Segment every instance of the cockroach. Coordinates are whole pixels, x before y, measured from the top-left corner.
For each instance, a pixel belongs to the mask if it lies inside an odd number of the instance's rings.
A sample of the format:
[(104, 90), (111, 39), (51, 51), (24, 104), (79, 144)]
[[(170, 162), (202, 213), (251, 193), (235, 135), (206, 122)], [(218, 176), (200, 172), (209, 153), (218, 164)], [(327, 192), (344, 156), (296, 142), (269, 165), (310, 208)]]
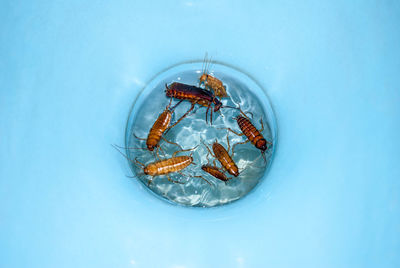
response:
[(223, 84), (222, 81), (215, 77), (209, 74), (203, 73), (200, 78), (200, 85), (204, 83), (205, 87), (211, 89), (217, 97), (223, 98), (228, 96), (226, 92), (226, 88)]
[(241, 111), (239, 106), (239, 109), (242, 115), (238, 115), (238, 116), (234, 118), (242, 132), (243, 133), (238, 133), (235, 131), (229, 128), (223, 128), (221, 129), (226, 129), (230, 131), (239, 136), (243, 136), (243, 135), (247, 137), (247, 140), (245, 142), (241, 142), (237, 143), (233, 146), (232, 151), (233, 152), (236, 145), (249, 143), (248, 142), (250, 141), (256, 148), (260, 150), (265, 162), (265, 153), (268, 149), (269, 147), (268, 145), (273, 143), (267, 141), (263, 136), (261, 133), (263, 132), (264, 128), (264, 126), (261, 117), (260, 121), (262, 128), (259, 130), (255, 127), (248, 117)]
[(226, 182), (232, 179), (232, 178), (226, 176), (218, 167), (210, 165), (204, 165), (200, 168), (202, 168), (202, 170), (208, 173), (214, 177), (222, 181)]
[[(166, 130), (170, 129), (179, 123), (187, 114), (183, 116), (172, 125), (170, 127), (170, 124), (172, 117), (173, 112), (176, 107), (179, 103), (170, 109), (172, 98), (171, 99), (169, 104), (165, 109), (158, 117), (151, 128), (146, 139), (140, 138), (135, 135), (136, 138), (140, 140), (145, 140), (147, 148), (149, 151), (153, 151), (154, 149), (159, 147), (159, 143), (162, 138), (165, 142), (166, 142), (177, 146), (182, 149), (178, 144), (169, 141), (162, 137)], [(146, 149), (144, 148), (136, 148), (139, 149)]]
[(146, 141), (146, 145), (148, 149), (148, 150), (153, 151), (155, 147), (157, 147), (161, 139), (163, 134), (167, 129), (170, 123), (172, 116), (173, 111), (169, 110), (169, 104), (164, 111), (160, 114), (154, 123), (149, 132)]
[[(115, 146), (113, 147), (118, 150), (127, 159), (132, 162), (140, 165), (142, 169), (144, 174), (153, 177), (165, 175), (170, 182), (184, 184), (180, 182), (172, 180), (169, 176), (170, 173), (178, 173), (183, 176), (188, 176), (180, 172), (191, 164), (194, 164), (192, 154), (188, 156), (176, 156), (176, 154), (181, 152), (195, 150), (197, 146), (191, 149), (181, 150), (174, 152), (171, 158), (169, 158), (152, 162), (146, 165), (142, 163), (135, 158), (134, 161), (130, 159), (124, 154)], [(208, 183), (210, 183), (206, 179), (202, 178)], [(151, 183), (153, 179), (149, 180), (149, 184)], [(200, 177), (198, 176), (191, 176), (194, 177)]]
[[(218, 99), (212, 92), (206, 90), (199, 87), (194, 86), (176, 82), (174, 82), (168, 86), (167, 84), (165, 85), (166, 89), (166, 96), (171, 97), (182, 100), (189, 100), (192, 104), (191, 108), (187, 111), (186, 115), (191, 111), (192, 111), (196, 103), (203, 106), (207, 107), (206, 118), (206, 123), (208, 116), (208, 112), (213, 103), (214, 105), (214, 112), (216, 112), (222, 107), (222, 103)], [(212, 122), (212, 110), (211, 109), (211, 124)]]
[(213, 152), (209, 149), (207, 145), (204, 144), (206, 147), (209, 153), (210, 154), (217, 159), (226, 170), (227, 172), (236, 177), (239, 175), (239, 170), (232, 158), (233, 157), (233, 153), (231, 157), (229, 154), (230, 147), (228, 135), (227, 134), (227, 138), (228, 150), (225, 149), (221, 144), (217, 142), (217, 140), (213, 143), (212, 148)]
[(214, 158), (213, 163), (213, 165), (210, 164), (209, 155), (212, 154), (210, 150), (207, 145), (203, 143), (204, 145), (208, 151), (207, 156), (207, 164), (202, 166), (202, 170), (208, 173), (212, 176), (220, 180), (225, 182), (226, 185), (227, 181), (231, 180), (232, 178), (226, 176), (223, 169), (222, 171), (221, 168), (217, 167), (215, 160)]
[(172, 156), (174, 157), (170, 158), (153, 162), (147, 165), (148, 166), (143, 165), (143, 170), (145, 175), (155, 176), (166, 175), (170, 173), (177, 172), (185, 168), (190, 165), (193, 161), (193, 157), (191, 156)]
[(222, 81), (215, 77), (209, 74), (208, 67), (209, 69), (209, 65), (211, 62), (211, 58), (207, 65), (207, 54), (206, 54), (203, 65), (204, 65), (204, 70), (202, 67), (202, 74), (199, 79), (199, 85), (203, 85), (214, 92), (215, 96), (222, 98), (227, 97), (226, 88), (223, 84)]

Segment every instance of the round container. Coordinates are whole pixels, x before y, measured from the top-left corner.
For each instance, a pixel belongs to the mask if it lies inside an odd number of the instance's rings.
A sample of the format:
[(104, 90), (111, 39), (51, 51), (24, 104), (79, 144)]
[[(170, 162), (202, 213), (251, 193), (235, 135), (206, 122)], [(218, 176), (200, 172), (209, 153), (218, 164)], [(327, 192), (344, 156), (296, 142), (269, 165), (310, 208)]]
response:
[[(203, 72), (203, 61), (175, 65), (161, 72), (145, 86), (132, 106), (126, 127), (125, 138), (126, 154), (129, 159), (129, 164), (134, 176), (140, 180), (150, 191), (163, 199), (180, 205), (202, 207), (211, 207), (227, 204), (241, 198), (247, 194), (266, 177), (271, 166), (277, 142), (277, 130), (275, 116), (269, 100), (265, 92), (258, 83), (248, 75), (235, 68), (219, 62), (213, 62), (207, 73), (220, 80), (226, 88), (228, 97), (220, 99), (223, 105), (219, 111), (213, 113), (214, 105), (211, 106), (207, 115), (207, 108), (196, 104), (194, 110), (177, 125), (164, 133), (163, 137), (170, 143), (162, 139), (159, 144), (161, 148), (153, 151), (147, 150), (145, 140), (151, 128), (155, 121), (171, 102), (169, 107), (173, 107), (179, 100), (167, 98), (165, 94), (166, 85), (176, 82), (199, 87), (199, 79)], [(144, 174), (143, 167), (155, 162), (173, 157), (173, 153), (181, 150), (178, 146), (171, 143), (176, 143), (185, 150), (194, 149), (190, 151), (178, 152), (176, 156), (183, 155), (192, 157), (194, 162), (181, 171), (161, 176), (150, 176)], [(264, 153), (249, 142), (245, 135), (236, 135), (242, 133), (235, 118), (244, 113), (270, 144)], [(236, 177), (228, 173), (220, 163), (213, 155), (212, 145), (216, 142), (220, 143), (228, 152), (239, 169), (240, 175)], [(187, 99), (173, 110), (171, 125), (191, 108), (191, 103)], [(217, 167), (229, 180), (225, 182), (214, 177), (202, 170), (203, 165)], [(232, 156), (232, 149), (236, 143), (234, 153)], [(246, 144), (237, 144), (247, 142)]]

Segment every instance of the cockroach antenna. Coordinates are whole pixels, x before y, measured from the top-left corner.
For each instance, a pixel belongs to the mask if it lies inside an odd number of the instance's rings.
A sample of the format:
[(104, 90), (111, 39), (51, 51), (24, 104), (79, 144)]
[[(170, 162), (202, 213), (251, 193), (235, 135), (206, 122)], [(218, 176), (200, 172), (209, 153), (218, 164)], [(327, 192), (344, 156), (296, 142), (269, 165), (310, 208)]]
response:
[(203, 60), (202, 67), (201, 72), (202, 70), (202, 74), (204, 74), (206, 70), (205, 67), (206, 69), (206, 64), (208, 53), (206, 52)]

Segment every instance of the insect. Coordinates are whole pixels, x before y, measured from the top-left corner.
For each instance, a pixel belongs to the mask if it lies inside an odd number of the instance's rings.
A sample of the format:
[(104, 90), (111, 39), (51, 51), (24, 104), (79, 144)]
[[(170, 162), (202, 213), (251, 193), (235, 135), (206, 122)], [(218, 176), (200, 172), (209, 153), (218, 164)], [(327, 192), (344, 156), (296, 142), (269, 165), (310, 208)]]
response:
[(250, 141), (256, 148), (260, 150), (264, 159), (264, 161), (266, 161), (265, 156), (266, 149), (267, 151), (269, 147), (268, 145), (273, 143), (267, 141), (263, 136), (261, 133), (264, 129), (264, 126), (261, 117), (260, 122), (262, 127), (259, 131), (257, 129), (246, 115), (241, 111), (239, 106), (240, 113), (243, 115), (240, 115), (234, 118), (236, 120), (239, 127), (241, 129), (242, 133), (238, 133), (233, 130), (229, 128), (220, 128), (222, 129), (226, 129), (230, 131), (239, 136), (243, 136), (243, 135), (247, 137), (247, 140), (245, 142), (241, 142), (237, 143), (233, 146), (232, 151), (233, 153), (236, 146), (236, 145), (249, 143), (248, 142)]
[[(188, 156), (176, 156), (177, 153), (188, 151), (191, 151), (197, 148), (199, 146), (189, 149), (181, 150), (174, 152), (171, 158), (169, 158), (152, 162), (146, 165), (142, 163), (135, 158), (134, 161), (130, 159), (124, 154), (115, 146), (113, 147), (118, 150), (125, 158), (134, 163), (139, 165), (143, 171), (144, 175), (148, 175), (153, 178), (149, 180), (148, 185), (151, 183), (154, 177), (159, 176), (165, 175), (170, 182), (183, 184), (182, 182), (176, 181), (171, 179), (169, 175), (172, 173), (178, 173), (184, 177), (188, 176), (182, 173), (181, 171), (187, 167), (191, 164), (194, 164), (192, 154)], [(189, 176), (190, 177), (199, 177), (201, 176)], [(210, 184), (207, 180), (201, 177), (204, 180)]]
[(147, 166), (141, 163), (137, 160), (135, 161), (138, 163), (143, 167), (143, 171), (145, 175), (149, 175), (153, 177), (155, 176), (166, 175), (169, 181), (174, 182), (169, 176), (170, 173), (177, 172), (183, 175), (183, 174), (179, 172), (184, 169), (188, 166), (193, 163), (193, 158), (190, 154), (190, 156), (176, 156), (174, 154), (172, 158), (170, 158), (153, 162), (147, 165)]
[(204, 70), (202, 66), (202, 74), (200, 78), (199, 79), (199, 86), (204, 85), (207, 89), (212, 90), (217, 97), (223, 98), (228, 96), (226, 92), (226, 88), (223, 84), (222, 81), (211, 75), (210, 75), (208, 71), (209, 65), (211, 63), (211, 59), (210, 59), (207, 64), (207, 55), (206, 53), (205, 57), (203, 65), (204, 65)]
[(215, 158), (213, 161), (213, 165), (210, 164), (209, 155), (212, 154), (211, 151), (206, 144), (203, 143), (207, 150), (208, 151), (207, 156), (207, 164), (202, 166), (202, 170), (208, 173), (212, 176), (220, 180), (225, 182), (225, 185), (229, 180), (233, 179), (231, 178), (226, 176), (223, 170), (216, 165)]
[[(217, 140), (213, 143), (212, 148), (213, 152), (211, 152), (211, 151), (207, 145), (203, 143), (206, 147), (209, 153), (210, 154), (218, 160), (225, 169), (227, 172), (236, 177), (239, 175), (239, 170), (232, 158), (233, 156), (233, 152), (231, 157), (229, 154), (230, 146), (228, 135), (227, 134), (227, 138), (228, 150), (225, 149), (221, 144), (217, 142)], [(215, 163), (214, 166), (216, 166)]]
[(208, 173), (214, 177), (220, 180), (225, 182), (225, 183), (231, 179), (233, 179), (228, 177), (216, 166), (208, 165), (204, 165), (200, 168), (202, 168), (202, 170)]
[(203, 84), (208, 88), (213, 90), (215, 95), (221, 98), (228, 97), (227, 93), (226, 92), (226, 88), (220, 80), (215, 77), (214, 77), (209, 74), (206, 74), (204, 72), (200, 78), (200, 85)]
[[(146, 139), (137, 137), (138, 136), (134, 135), (137, 139), (146, 141), (146, 146), (149, 151), (152, 151), (156, 148), (161, 148), (159, 145), (160, 140), (162, 139), (166, 142), (178, 146), (181, 150), (182, 148), (177, 144), (169, 141), (162, 136), (168, 129), (170, 129), (179, 123), (183, 118), (187, 116), (187, 113), (183, 116), (172, 125), (170, 126), (171, 121), (173, 112), (179, 103), (170, 109), (172, 99), (171, 97), (170, 103), (158, 117), (152, 126), (150, 130)], [(147, 149), (145, 148), (135, 148), (138, 149)]]
[[(184, 116), (185, 116), (191, 111), (192, 111), (196, 103), (203, 106), (207, 107), (206, 116), (206, 123), (208, 116), (208, 111), (214, 103), (214, 112), (217, 112), (222, 106), (222, 104), (213, 93), (204, 89), (194, 86), (176, 82), (174, 82), (168, 86), (167, 84), (165, 85), (166, 89), (166, 96), (182, 100), (178, 104), (184, 100), (189, 100), (192, 104), (191, 108), (187, 112)], [(211, 109), (211, 124), (212, 122), (212, 111)]]

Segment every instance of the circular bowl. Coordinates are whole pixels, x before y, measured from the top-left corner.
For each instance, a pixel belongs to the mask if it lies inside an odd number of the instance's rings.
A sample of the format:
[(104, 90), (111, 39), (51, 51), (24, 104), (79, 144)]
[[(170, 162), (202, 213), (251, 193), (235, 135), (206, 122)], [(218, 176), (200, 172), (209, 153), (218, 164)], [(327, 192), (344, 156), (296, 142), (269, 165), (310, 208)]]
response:
[[(213, 104), (208, 111), (207, 107), (196, 104), (194, 110), (178, 124), (164, 133), (163, 138), (159, 143), (161, 148), (150, 151), (146, 148), (146, 138), (155, 121), (167, 106), (171, 109), (179, 100), (167, 98), (165, 92), (166, 86), (174, 82), (195, 86), (199, 86), (199, 79), (203, 72), (203, 61), (196, 61), (175, 65), (160, 73), (146, 85), (133, 104), (127, 122), (125, 134), (125, 145), (130, 167), (135, 178), (139, 179), (148, 190), (165, 200), (185, 206), (204, 207), (212, 207), (227, 204), (239, 199), (246, 195), (266, 177), (271, 166), (277, 142), (277, 130), (275, 116), (270, 102), (265, 92), (258, 83), (248, 75), (235, 68), (219, 62), (213, 62), (208, 74), (222, 81), (228, 94), (228, 98), (221, 98), (222, 108), (215, 113)], [(193, 162), (184, 169), (166, 175), (152, 176), (144, 174), (144, 167), (156, 162), (171, 158), (176, 151), (176, 156), (187, 156), (186, 161)], [(246, 117), (251, 122), (263, 137), (270, 143), (267, 150), (263, 153), (243, 135), (236, 135), (242, 133), (235, 118), (239, 115)], [(214, 143), (219, 143), (224, 147), (241, 173), (237, 176), (230, 175), (215, 156), (212, 148)], [(190, 101), (185, 100), (173, 110), (170, 126), (189, 110), (192, 105)], [(202, 170), (203, 165), (211, 166), (223, 174), (229, 181), (224, 181), (214, 177)]]

